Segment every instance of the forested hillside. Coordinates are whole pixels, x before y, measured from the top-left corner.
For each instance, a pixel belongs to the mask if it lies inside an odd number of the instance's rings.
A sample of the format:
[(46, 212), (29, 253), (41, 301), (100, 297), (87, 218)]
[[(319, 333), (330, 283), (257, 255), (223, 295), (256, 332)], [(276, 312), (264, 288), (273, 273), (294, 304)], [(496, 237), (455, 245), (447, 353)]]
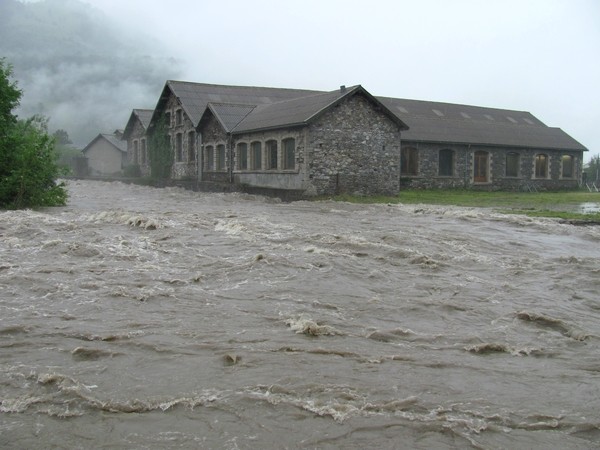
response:
[(158, 42), (151, 42), (147, 36), (135, 35), (111, 22), (102, 12), (77, 0), (47, 0), (25, 4), (15, 0), (0, 0), (0, 57), (4, 57), (14, 68), (14, 75), (24, 93), (18, 113), (21, 118), (40, 113), (50, 118), (50, 129), (65, 129), (76, 145), (83, 146), (99, 132), (110, 132), (118, 128), (123, 128), (132, 108), (153, 108), (166, 79), (178, 78), (178, 63), (167, 55)]

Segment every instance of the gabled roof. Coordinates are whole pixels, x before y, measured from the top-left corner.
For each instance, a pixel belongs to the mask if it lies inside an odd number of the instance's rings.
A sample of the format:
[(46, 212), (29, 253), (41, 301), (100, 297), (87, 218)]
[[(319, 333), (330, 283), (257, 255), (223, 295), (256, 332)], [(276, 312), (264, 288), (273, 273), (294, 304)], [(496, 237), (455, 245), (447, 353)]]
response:
[[(359, 85), (346, 90), (347, 95), (357, 89), (373, 101), (405, 130), (402, 134), (402, 141), (455, 143), (572, 150), (587, 150), (584, 146), (559, 128), (547, 127), (544, 123), (528, 112), (446, 103), (372, 96)], [(239, 132), (307, 123), (343, 97), (339, 90), (329, 92), (291, 89), (203, 84), (170, 80), (166, 82), (148, 127), (152, 126), (164, 109), (164, 105), (171, 95), (176, 96), (185, 112), (196, 128), (206, 111), (211, 111), (228, 132)]]
[(385, 105), (409, 125), (410, 129), (402, 133), (402, 141), (409, 141), (447, 143), (478, 144), (518, 147), (575, 150), (587, 150), (584, 146), (559, 128), (548, 127), (529, 112), (436, 102), (378, 97)]
[(123, 140), (127, 140), (132, 132), (137, 120), (141, 124), (145, 131), (147, 130), (154, 111), (146, 109), (133, 109), (124, 131), (123, 130), (122, 137)]
[(165, 85), (153, 114), (150, 126), (156, 121), (170, 95), (177, 97), (187, 115), (196, 128), (209, 103), (222, 104), (253, 105), (258, 105), (272, 103), (308, 95), (319, 92), (315, 91), (294, 89), (236, 86), (216, 85), (168, 80)]
[(127, 146), (126, 142), (119, 139), (116, 135), (112, 134), (102, 134), (102, 133), (97, 136), (88, 144), (86, 146), (81, 152), (86, 153), (97, 141), (101, 140), (105, 140), (119, 151), (126, 153), (127, 151)]
[(206, 111), (202, 118), (210, 111), (220, 123), (226, 132), (229, 133), (247, 116), (257, 107), (254, 105), (240, 105), (221, 103), (209, 103)]
[(361, 86), (357, 85), (349, 88), (344, 88), (324, 93), (320, 93), (285, 101), (264, 105), (259, 105), (236, 126), (234, 133), (272, 129), (284, 127), (303, 126), (308, 124), (339, 103), (344, 99), (357, 94), (361, 94), (365, 96), (386, 114), (402, 129), (408, 128), (399, 118), (377, 99), (370, 94)]

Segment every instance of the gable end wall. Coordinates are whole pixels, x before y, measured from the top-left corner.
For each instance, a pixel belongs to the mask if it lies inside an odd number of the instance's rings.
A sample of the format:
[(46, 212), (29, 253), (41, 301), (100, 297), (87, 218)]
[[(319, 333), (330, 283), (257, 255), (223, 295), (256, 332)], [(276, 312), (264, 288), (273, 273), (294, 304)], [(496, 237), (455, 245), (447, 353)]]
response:
[(309, 126), (308, 157), (309, 165), (308, 174), (311, 192), (318, 195), (331, 195), (345, 193), (368, 195), (378, 194), (395, 195), (399, 192), (400, 144), (400, 132), (398, 126), (384, 113), (362, 95), (357, 94), (341, 102)]

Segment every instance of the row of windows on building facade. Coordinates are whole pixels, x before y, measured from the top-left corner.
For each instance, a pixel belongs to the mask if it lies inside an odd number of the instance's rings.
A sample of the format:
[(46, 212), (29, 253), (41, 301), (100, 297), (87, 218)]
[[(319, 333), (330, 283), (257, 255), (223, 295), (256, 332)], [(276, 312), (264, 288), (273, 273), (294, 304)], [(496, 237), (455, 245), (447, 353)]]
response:
[[(294, 138), (285, 138), (280, 143), (276, 140), (256, 141), (250, 143), (242, 142), (236, 144), (235, 154), (236, 170), (294, 170), (296, 166), (296, 146)], [(204, 149), (204, 171), (223, 171), (227, 169), (227, 161), (226, 148), (224, 144), (205, 144)], [(133, 140), (133, 164), (148, 164), (148, 156), (145, 139)], [(183, 133), (176, 133), (174, 150), (175, 162), (185, 162), (183, 143)], [(194, 131), (188, 132), (187, 162), (196, 162), (196, 136)]]
[[(258, 141), (248, 142), (240, 142), (236, 144), (234, 160), (236, 170), (249, 170), (253, 171), (266, 170), (295, 170), (296, 166), (296, 146), (294, 138), (285, 138), (280, 143), (276, 140), (268, 140), (264, 142)], [(225, 144), (206, 144), (204, 147), (204, 166), (206, 171), (223, 171), (227, 169), (227, 164)]]
[[(287, 138), (282, 140), (280, 146), (277, 140), (258, 141), (254, 141), (249, 144), (245, 142), (241, 142), (236, 145), (235, 158), (236, 170), (294, 170), (296, 166), (296, 151), (294, 138)], [(223, 171), (227, 169), (227, 158), (225, 144), (206, 144), (204, 148), (204, 166), (206, 171)], [(414, 147), (403, 147), (401, 153), (401, 174), (405, 176), (417, 176), (419, 172), (419, 150)], [(438, 155), (438, 175), (450, 177), (455, 176), (455, 151), (450, 149), (441, 149)], [(474, 161), (473, 168), (475, 181), (487, 181), (489, 166), (489, 152), (479, 151), (474, 153)], [(521, 156), (518, 152), (509, 152), (505, 154), (504, 177), (520, 177)], [(549, 158), (547, 154), (539, 153), (534, 156), (534, 178), (539, 179), (549, 178)], [(148, 155), (146, 145), (146, 139), (133, 140), (133, 164), (148, 164)], [(573, 155), (561, 155), (561, 178), (572, 178), (576, 176)], [(187, 162), (196, 162), (196, 134), (193, 130), (187, 134), (188, 143)], [(175, 162), (184, 162), (183, 133), (175, 133)]]
[[(419, 152), (417, 148), (411, 147), (403, 147), (401, 153), (401, 175), (408, 176), (417, 176), (419, 173)], [(450, 149), (441, 149), (438, 155), (438, 176), (443, 176), (450, 177), (455, 176), (455, 151)], [(474, 152), (473, 167), (474, 180), (483, 182), (488, 180), (489, 162), (490, 153), (482, 151)], [(505, 154), (504, 169), (504, 176), (510, 178), (517, 178), (521, 176), (521, 155), (516, 152), (509, 152)], [(545, 179), (549, 177), (549, 163), (550, 157), (546, 154), (540, 153), (535, 155), (533, 160), (534, 168), (533, 174), (535, 179)], [(572, 155), (561, 155), (561, 174), (562, 178), (572, 178), (576, 177), (574, 159)]]

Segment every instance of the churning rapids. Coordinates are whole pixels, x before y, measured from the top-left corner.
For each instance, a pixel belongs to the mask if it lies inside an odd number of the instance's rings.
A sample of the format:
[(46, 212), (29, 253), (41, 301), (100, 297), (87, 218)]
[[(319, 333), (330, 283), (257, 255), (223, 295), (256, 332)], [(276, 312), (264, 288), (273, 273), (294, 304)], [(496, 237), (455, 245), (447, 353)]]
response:
[(61, 448), (198, 448), (219, 449), (316, 448), (320, 449), (477, 448), (589, 449), (599, 446), (600, 436), (600, 227), (565, 225), (553, 220), (501, 214), (484, 209), (402, 205), (358, 205), (325, 201), (285, 203), (245, 194), (214, 194), (91, 181), (71, 181), (69, 206), (35, 211), (0, 211), (0, 447), (8, 449)]

